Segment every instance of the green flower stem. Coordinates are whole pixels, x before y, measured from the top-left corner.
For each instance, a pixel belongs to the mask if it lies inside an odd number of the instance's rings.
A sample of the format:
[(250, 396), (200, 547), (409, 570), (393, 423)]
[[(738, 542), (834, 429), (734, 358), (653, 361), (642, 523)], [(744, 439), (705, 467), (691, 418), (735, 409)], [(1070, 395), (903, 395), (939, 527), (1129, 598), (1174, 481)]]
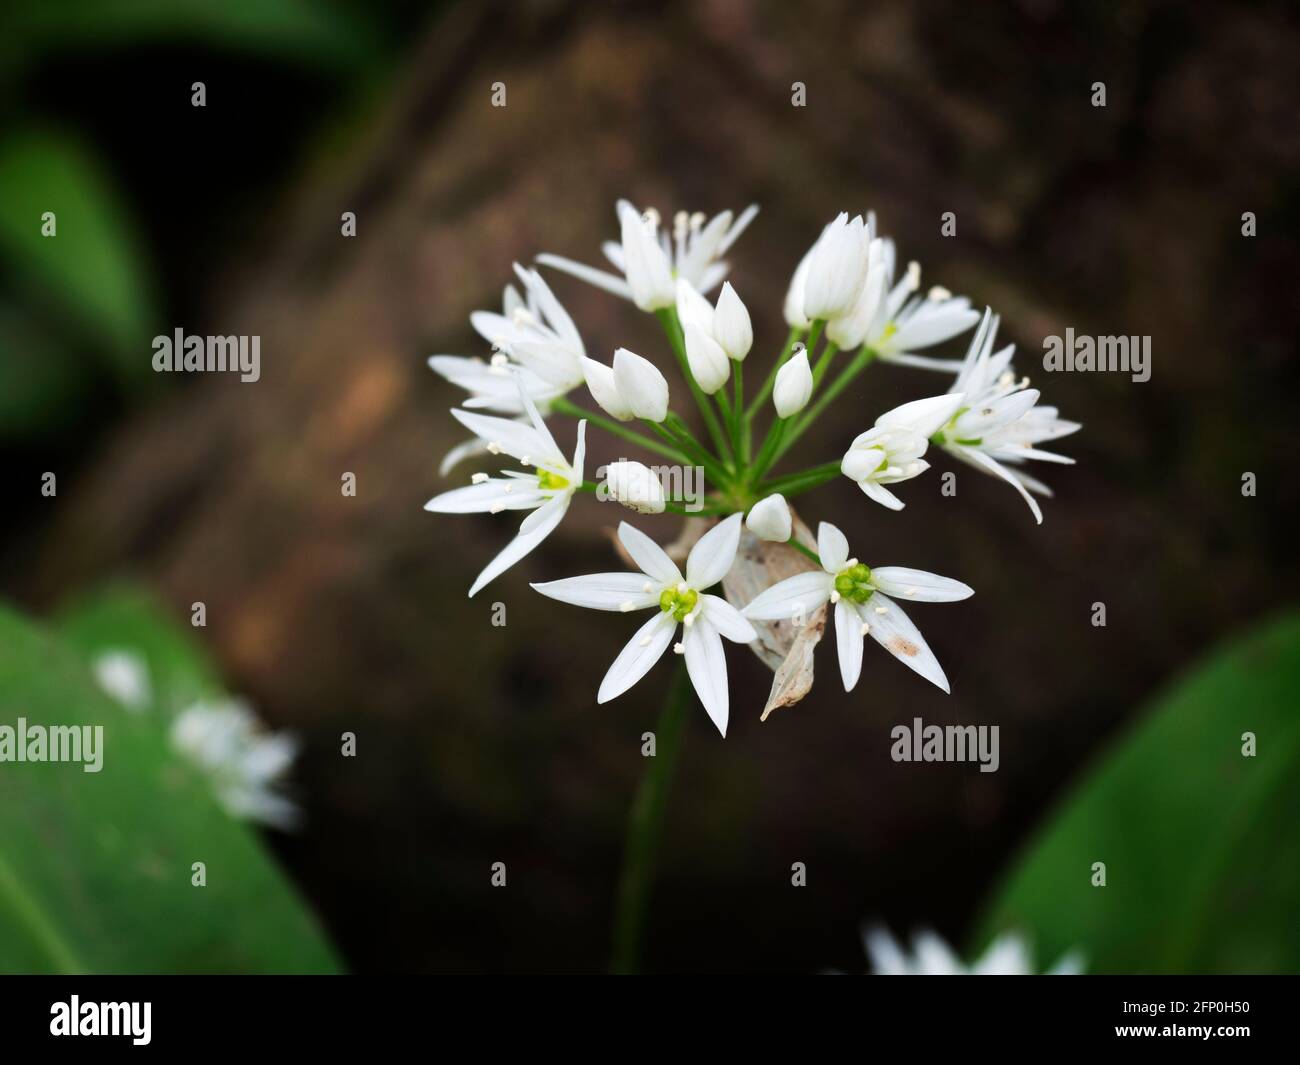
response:
[(733, 411), (732, 431), (733, 435), (732, 446), (739, 468), (749, 464), (751, 443), (749, 423), (744, 412), (743, 361), (732, 360), (734, 391), (732, 407)]
[(660, 842), (662, 836), (669, 792), (692, 693), (684, 662), (678, 662), (665, 704), (655, 726), (656, 749), (639, 786), (630, 811), (614, 916), (612, 969), (615, 973), (630, 974), (639, 971), (646, 916)]
[(667, 336), (679, 363), (683, 375), (700, 410), (710, 436), (719, 455), (724, 457), (728, 452), (728, 445), (709, 400), (695, 380), (690, 370), (685, 348), (682, 330), (675, 308), (665, 307), (655, 312)]
[(756, 484), (777, 456), (777, 450), (790, 421), (786, 418), (778, 418), (771, 427), (760, 451), (749, 471), (749, 484)]
[(756, 486), (754, 494), (762, 496), (778, 493), (791, 498), (827, 482), (840, 474), (841, 470), (840, 460), (828, 463), (774, 479)]
[(825, 375), (835, 354), (839, 351), (838, 346), (829, 340), (813, 369), (813, 395), (816, 391)]
[(864, 345), (841, 371), (839, 375), (798, 419), (793, 430), (786, 438), (784, 445), (778, 454), (778, 459), (806, 431), (826, 407), (837, 398), (850, 383), (868, 366), (875, 360), (878, 354), (875, 350)]
[(666, 440), (675, 444), (684, 452), (684, 462), (702, 466), (708, 475), (721, 486), (731, 486), (731, 476), (728, 470), (696, 440), (678, 416), (670, 412), (662, 425), (646, 421), (649, 426)]
[(670, 447), (623, 425), (615, 420), (593, 413), (577, 406), (563, 396), (552, 402), (551, 411), (578, 419), (584, 419), (610, 433), (647, 450), (678, 461), (690, 461), (690, 457), (674, 444)]
[(772, 367), (760, 389), (745, 412), (746, 421), (751, 423), (762, 406), (771, 394), (774, 384), (776, 375), (780, 368), (789, 358), (795, 342), (803, 336), (804, 330), (798, 327), (791, 327), (785, 345), (778, 358)]

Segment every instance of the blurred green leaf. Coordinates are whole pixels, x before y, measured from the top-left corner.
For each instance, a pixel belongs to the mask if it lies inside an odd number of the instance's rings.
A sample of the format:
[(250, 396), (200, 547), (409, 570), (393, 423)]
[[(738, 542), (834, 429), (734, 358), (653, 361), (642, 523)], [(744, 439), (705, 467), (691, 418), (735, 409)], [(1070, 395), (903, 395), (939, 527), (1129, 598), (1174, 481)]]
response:
[[(1300, 893), (1300, 838), (1295, 831), (1300, 792), (1300, 615), (1290, 612), (1217, 651), (1164, 695), (1050, 818), (1015, 869), (982, 926), (980, 945), (1006, 927), (1028, 931), (1041, 958), (1057, 957), (1073, 946), (1086, 951), (1089, 972), (1294, 972), (1300, 969), (1300, 927), (1294, 904)], [(1091, 865), (1106, 862), (1106, 887), (1091, 887)], [(1242, 734), (1256, 734), (1257, 756), (1244, 758)]]
[[(334, 972), (338, 963), (311, 915), (263, 850), (254, 832), (219, 809), (203, 776), (174, 754), (167, 741), (168, 716), (155, 712), (130, 713), (98, 689), (82, 652), (8, 609), (0, 607), (0, 724), (15, 725), (19, 716), (34, 724), (103, 725), (103, 765), (99, 773), (87, 773), (77, 764), (0, 762), (0, 972)], [(175, 681), (191, 669), (196, 684), (211, 673), (200, 663), (186, 661), (188, 641), (167, 636), (164, 624), (148, 625), (140, 599), (124, 608), (119, 642), (142, 636), (152, 664)], [(112, 624), (105, 603), (70, 622), (82, 640)], [(191, 887), (191, 862), (206, 862), (207, 887)]]
[(60, 427), (72, 414), (71, 400), (78, 392), (84, 379), (74, 359), (67, 350), (41, 330), (30, 315), (16, 307), (0, 303), (0, 438), (17, 438)]
[(50, 2), (14, 5), (2, 20), (9, 39), (7, 50), (15, 64), (30, 62), (40, 55), (76, 47), (90, 47), (98, 50), (117, 45), (134, 45), (154, 40), (191, 41), (210, 46), (331, 65), (355, 65), (375, 58), (374, 38), (368, 23), (341, 7), (313, 0), (59, 0)]
[[(130, 221), (105, 175), (75, 140), (49, 132), (29, 132), (0, 142), (0, 249), (14, 277), (37, 289), (45, 301), (74, 316), (89, 344), (115, 356), (115, 367), (123, 378), (143, 377), (150, 371), (150, 342), (156, 331), (153, 293), (144, 258), (133, 239)], [(42, 236), (42, 216), (46, 211), (55, 213), (56, 236)], [(25, 365), (24, 351), (3, 353)]]

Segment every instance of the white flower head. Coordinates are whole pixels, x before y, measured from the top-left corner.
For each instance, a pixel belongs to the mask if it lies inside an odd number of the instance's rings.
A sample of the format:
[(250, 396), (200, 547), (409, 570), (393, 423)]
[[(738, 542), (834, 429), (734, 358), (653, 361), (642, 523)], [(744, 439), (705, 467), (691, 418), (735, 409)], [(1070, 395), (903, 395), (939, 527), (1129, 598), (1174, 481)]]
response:
[(727, 354), (717, 341), (696, 322), (692, 321), (685, 325), (684, 338), (688, 364), (692, 375), (703, 392), (709, 395), (716, 393), (728, 380), (730, 373), (730, 364)]
[(605, 487), (610, 498), (640, 513), (662, 513), (666, 505), (664, 490), (660, 481), (653, 471), (642, 463), (630, 460), (620, 460), (610, 464), (606, 469)]
[(926, 398), (906, 403), (880, 416), (874, 427), (855, 438), (841, 461), (841, 472), (857, 483), (868, 497), (892, 510), (902, 510), (905, 504), (883, 486), (916, 477), (930, 467), (924, 459), (930, 436), (956, 413), (965, 397), (960, 393)]
[(490, 453), (510, 455), (531, 471), (504, 470), (498, 479), (476, 474), (472, 485), (442, 493), (425, 504), (424, 510), (441, 513), (498, 513), (505, 510), (532, 510), (520, 525), (518, 535), (483, 569), (469, 590), (471, 596), (534, 549), (557, 527), (583, 480), (586, 420), (579, 421), (573, 462), (566, 461), (529, 397), (522, 395), (530, 424), (454, 409), (452, 415), (474, 433)]
[(743, 361), (751, 349), (753, 341), (752, 323), (747, 309), (730, 282), (725, 282), (719, 295), (715, 309), (712, 330), (714, 338), (730, 360)]
[(785, 362), (777, 372), (773, 389), (773, 401), (778, 417), (788, 418), (802, 410), (810, 400), (813, 388), (813, 378), (806, 350), (801, 349)]
[(283, 828), (293, 828), (299, 821), (299, 808), (279, 791), (298, 749), (298, 741), (286, 733), (269, 733), (243, 700), (230, 699), (195, 703), (178, 715), (171, 728), (171, 744), (211, 780), (219, 802), (230, 815)]
[(726, 277), (729, 265), (721, 259), (759, 211), (753, 204), (734, 220), (731, 211), (724, 211), (710, 220), (700, 213), (678, 212), (674, 218), (671, 233), (661, 227), (659, 214), (653, 208), (639, 212), (629, 201), (619, 200), (616, 207), (620, 225), (620, 242), (606, 242), (602, 252), (620, 273), (614, 274), (550, 253), (538, 256), (538, 262), (558, 269), (614, 294), (633, 301), (641, 310), (652, 311), (675, 304), (675, 279), (684, 279), (701, 293), (708, 293)]
[(905, 665), (946, 692), (951, 689), (941, 666), (916, 627), (891, 597), (917, 602), (948, 602), (962, 600), (974, 593), (965, 583), (927, 572), (903, 567), (870, 567), (849, 556), (848, 541), (837, 527), (823, 521), (818, 529), (818, 548), (822, 571), (802, 572), (761, 592), (741, 613), (750, 620), (783, 621), (806, 618), (825, 603), (833, 604), (839, 663), (846, 692), (855, 687), (861, 673), (863, 638), (868, 635)]
[(1040, 449), (1037, 445), (1079, 431), (1081, 424), (1060, 418), (1056, 407), (1038, 406), (1039, 390), (1028, 388), (1028, 378), (1017, 378), (1010, 364), (1014, 353), (1014, 344), (993, 353), (999, 319), (987, 309), (952, 388), (965, 396), (964, 404), (933, 433), (935, 443), (955, 457), (1011, 484), (1021, 495), (1039, 524), (1043, 519), (1041, 509), (1030, 492), (1051, 496), (1049, 487), (1016, 467), (1029, 460), (1073, 464), (1073, 458)]
[(725, 737), (729, 711), (727, 676), (721, 637), (746, 644), (758, 638), (754, 628), (724, 599), (704, 591), (722, 580), (734, 562), (739, 541), (741, 514), (733, 514), (703, 535), (689, 552), (685, 576), (656, 542), (627, 523), (620, 524), (618, 538), (641, 571), (637, 573), (603, 573), (532, 585), (542, 594), (562, 602), (593, 609), (628, 612), (653, 608), (655, 615), (638, 630), (612, 664), (602, 681), (597, 698), (602, 705), (628, 690), (664, 655), (681, 624), (685, 631), (680, 646), (693, 687), (713, 722)]
[(695, 323), (709, 335), (713, 335), (715, 313), (713, 305), (686, 278), (678, 277), (676, 283), (676, 305), (679, 322), (684, 330)]
[(745, 521), (746, 527), (761, 540), (784, 543), (788, 541), (792, 534), (792, 518), (789, 507), (783, 495), (777, 493), (765, 497), (752, 507)]
[(102, 689), (129, 710), (138, 712), (147, 708), (152, 700), (152, 690), (147, 662), (143, 657), (129, 650), (107, 650), (94, 660), (92, 667), (96, 680)]
[(666, 419), (669, 402), (669, 390), (667, 382), (662, 373), (648, 360), (625, 348), (620, 348), (615, 351), (613, 362), (613, 373), (614, 383), (621, 398), (636, 417), (659, 423)]
[(804, 281), (803, 314), (809, 320), (839, 318), (850, 311), (862, 290), (868, 270), (870, 233), (860, 214), (849, 220), (847, 213), (842, 213), (825, 228), (817, 242), (811, 256)]
[[(875, 975), (1036, 975), (1028, 945), (1022, 936), (1014, 932), (1004, 933), (992, 942), (984, 954), (968, 967), (944, 940), (932, 931), (921, 931), (914, 935), (910, 954), (884, 928), (876, 927), (865, 932), (864, 939)], [(1045, 975), (1079, 975), (1084, 970), (1081, 952), (1071, 951), (1061, 958)]]
[(597, 404), (607, 413), (619, 421), (630, 421), (636, 416), (618, 389), (612, 368), (585, 356), (582, 361), (582, 366), (590, 394)]

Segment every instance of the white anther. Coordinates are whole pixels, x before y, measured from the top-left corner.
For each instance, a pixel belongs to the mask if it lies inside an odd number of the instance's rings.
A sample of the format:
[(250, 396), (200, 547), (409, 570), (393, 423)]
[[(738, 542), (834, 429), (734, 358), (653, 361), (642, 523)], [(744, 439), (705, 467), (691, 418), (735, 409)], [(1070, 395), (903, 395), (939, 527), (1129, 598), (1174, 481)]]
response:
[(636, 603), (633, 601), (626, 601), (620, 604), (619, 609), (622, 612), (626, 613), (636, 609)]
[(491, 359), (491, 365), (495, 368), (501, 368), (507, 366), (509, 362), (508, 356), (501, 352), (496, 352)]
[(504, 504), (499, 503), (495, 503), (490, 506), (490, 512), (494, 514), (500, 513), (505, 509)]
[(486, 446), (488, 452), (494, 455), (500, 454), (502, 450), (501, 443), (494, 441), (490, 441)]
[(677, 584), (677, 592), (684, 594), (685, 593), (690, 590), (687, 582), (683, 580)]
[(910, 597), (915, 595), (917, 591), (917, 588), (913, 587), (907, 589), (904, 594)]
[(832, 590), (830, 594), (830, 602), (837, 605), (841, 598), (840, 593), (836, 590)]
[(526, 466), (531, 465), (530, 459), (529, 455), (526, 454), (520, 458), (521, 464)]
[(939, 302), (945, 301), (952, 298), (951, 291), (942, 286), (935, 285), (929, 290), (928, 299), (932, 301)]
[(888, 609), (885, 607), (876, 607), (874, 609), (876, 614), (880, 615), (884, 615), (888, 613)]
[(707, 219), (703, 212), (695, 212), (690, 217), (690, 223), (691, 229), (697, 231), (702, 228)]
[(654, 590), (654, 586), (651, 581), (646, 581), (642, 588), (642, 591), (647, 594), (652, 594)]
[(908, 291), (914, 291), (919, 288), (920, 283), (921, 271), (920, 264), (916, 261), (911, 261), (908, 265), (907, 276), (906, 274)]
[(679, 642), (674, 645), (673, 650), (675, 654), (681, 655), (684, 654), (684, 643)]
[(489, 480), (488, 474), (479, 472), (472, 475), (471, 479), (471, 483), (476, 485), (481, 484)]
[(869, 624), (865, 622), (861, 623), (860, 633), (862, 636), (866, 636), (870, 630)]

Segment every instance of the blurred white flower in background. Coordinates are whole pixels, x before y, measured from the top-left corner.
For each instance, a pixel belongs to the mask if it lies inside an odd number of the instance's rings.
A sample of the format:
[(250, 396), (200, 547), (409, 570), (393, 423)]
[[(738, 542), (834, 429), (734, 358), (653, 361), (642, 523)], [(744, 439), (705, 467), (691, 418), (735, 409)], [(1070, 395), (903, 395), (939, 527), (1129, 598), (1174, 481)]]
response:
[(137, 712), (147, 709), (153, 697), (147, 662), (143, 657), (126, 650), (114, 649), (103, 652), (93, 662), (92, 669), (96, 679), (102, 689), (128, 709)]
[[(910, 954), (882, 927), (874, 927), (864, 932), (864, 940), (874, 975), (1037, 975), (1027, 942), (1019, 933), (1007, 932), (995, 939), (982, 956), (969, 965), (965, 964), (945, 941), (932, 931), (920, 931), (913, 936)], [(1043, 975), (1079, 975), (1083, 973), (1083, 955), (1076, 950), (1066, 954)]]
[(270, 733), (242, 699), (221, 699), (195, 703), (180, 713), (171, 727), (171, 744), (208, 777), (223, 808), (234, 817), (256, 821), (286, 830), (301, 823), (299, 807), (280, 792), (298, 750), (298, 740), (284, 732)]

